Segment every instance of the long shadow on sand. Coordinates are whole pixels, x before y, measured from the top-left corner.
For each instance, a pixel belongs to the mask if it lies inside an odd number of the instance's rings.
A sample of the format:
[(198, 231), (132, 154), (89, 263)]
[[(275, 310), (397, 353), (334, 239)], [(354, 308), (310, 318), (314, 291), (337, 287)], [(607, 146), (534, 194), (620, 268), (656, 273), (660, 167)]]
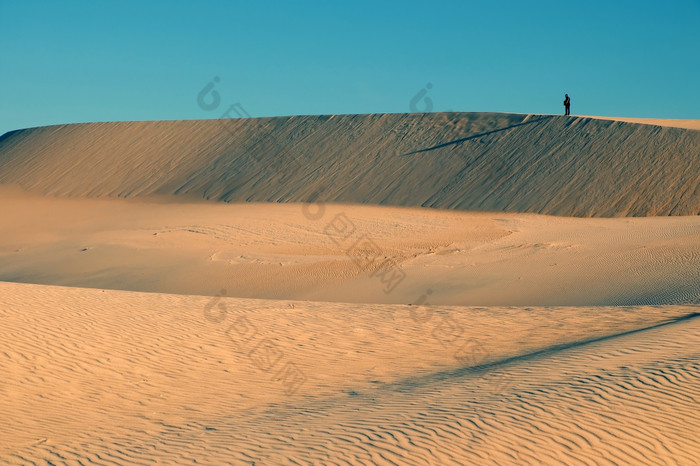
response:
[(540, 117), (520, 123), (473, 135), (463, 138), (426, 148), (402, 154), (400, 156), (406, 156), (430, 151), (453, 145), (456, 145), (466, 141), (472, 140), (492, 134), (505, 131), (514, 128), (532, 124), (545, 120), (548, 120), (554, 117), (553, 115), (542, 115)]
[(450, 379), (459, 378), (471, 375), (483, 375), (492, 369), (498, 368), (512, 363), (532, 360), (539, 357), (551, 355), (558, 352), (599, 342), (606, 341), (625, 336), (632, 335), (655, 329), (661, 328), (700, 317), (700, 312), (694, 312), (668, 321), (646, 327), (594, 338), (551, 346), (532, 352), (483, 364), (438, 372), (419, 377), (411, 377), (387, 385), (381, 388), (401, 392), (407, 392), (419, 387)]

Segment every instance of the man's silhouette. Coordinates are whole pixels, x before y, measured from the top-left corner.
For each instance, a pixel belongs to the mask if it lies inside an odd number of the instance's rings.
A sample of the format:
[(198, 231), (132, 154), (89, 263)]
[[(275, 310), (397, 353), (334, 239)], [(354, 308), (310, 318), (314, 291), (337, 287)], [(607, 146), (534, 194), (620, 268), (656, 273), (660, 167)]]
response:
[(567, 93), (566, 95), (565, 93), (564, 107), (565, 105), (565, 115), (570, 115), (570, 98)]

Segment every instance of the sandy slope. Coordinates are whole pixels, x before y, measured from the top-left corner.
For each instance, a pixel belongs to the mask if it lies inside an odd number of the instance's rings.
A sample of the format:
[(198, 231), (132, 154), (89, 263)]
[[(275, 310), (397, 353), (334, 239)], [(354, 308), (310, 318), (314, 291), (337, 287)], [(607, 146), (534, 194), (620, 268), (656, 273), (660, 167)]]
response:
[(434, 207), (465, 210), (528, 212), (573, 216), (697, 215), (700, 211), (700, 179), (696, 173), (700, 162), (700, 131), (577, 117), (488, 113), (432, 113), (312, 116), (161, 122), (94, 123), (35, 128), (8, 133), (0, 139), (0, 184), (14, 184), (46, 194), (77, 197), (140, 197), (156, 194), (230, 201), (289, 202), (328, 201), (332, 202)]
[(237, 120), (85, 124), (28, 129), (0, 137), (0, 463), (19, 464), (528, 464), (698, 464), (700, 424), (700, 230), (700, 131), (672, 127), (672, 122), (631, 123), (592, 118), (501, 114), (427, 114), (318, 116)]
[(493, 308), (442, 307), (433, 309), (398, 306), (340, 304), (226, 299), (0, 283), (0, 368), (4, 376), (0, 385), (0, 461), (14, 463), (29, 461), (120, 463), (166, 462), (216, 464), (229, 460), (239, 464), (370, 464), (691, 464), (699, 457), (700, 329), (699, 307)]
[(700, 120), (682, 119), (667, 119), (645, 118), (612, 117), (598, 116), (585, 116), (588, 118), (602, 119), (616, 121), (621, 121), (625, 122), (668, 127), (683, 128), (685, 129), (700, 130)]
[(214, 295), (225, 289), (228, 296), (375, 303), (414, 303), (427, 292), (429, 303), (463, 305), (613, 305), (699, 303), (700, 299), (700, 217), (578, 219), (519, 214), (474, 213), (434, 210), (342, 205), (171, 203), (128, 202), (120, 200), (47, 199), (6, 192), (0, 195), (0, 238), (0, 280), (62, 285), (189, 294)]

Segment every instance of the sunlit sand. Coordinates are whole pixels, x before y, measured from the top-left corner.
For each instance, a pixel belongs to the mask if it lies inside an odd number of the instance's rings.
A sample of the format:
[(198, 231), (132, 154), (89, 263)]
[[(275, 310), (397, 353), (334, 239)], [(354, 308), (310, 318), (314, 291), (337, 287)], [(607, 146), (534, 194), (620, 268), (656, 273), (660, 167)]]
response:
[(254, 120), (106, 123), (37, 128), (10, 133), (0, 138), (0, 382), (0, 462), (12, 463), (395, 464), (696, 464), (700, 454), (700, 186), (700, 132), (695, 122), (497, 114), (297, 116)]

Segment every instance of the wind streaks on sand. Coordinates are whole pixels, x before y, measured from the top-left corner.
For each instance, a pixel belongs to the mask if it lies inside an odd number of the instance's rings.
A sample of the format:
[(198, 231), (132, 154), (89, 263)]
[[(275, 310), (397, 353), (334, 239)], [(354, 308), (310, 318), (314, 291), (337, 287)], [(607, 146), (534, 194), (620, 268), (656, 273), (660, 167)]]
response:
[[(205, 297), (0, 283), (0, 413), (0, 461), (11, 463), (54, 463), (147, 464), (151, 463), (250, 464), (693, 464), (700, 455), (697, 439), (700, 429), (700, 306), (478, 308), (453, 306), (436, 308), (432, 319), (422, 323), (412, 320), (410, 306), (300, 302), (223, 298), (215, 303), (223, 319), (206, 319), (203, 310), (212, 300)], [(274, 370), (264, 370), (251, 359), (250, 350), (228, 336), (227, 328), (243, 315), (256, 327), (261, 339), (268, 339), (304, 372), (307, 381), (288, 397)], [(434, 330), (446, 318), (463, 330), (457, 340), (440, 340)], [(464, 341), (479, 341), (481, 358), (456, 360), (455, 352)]]
[(333, 202), (483, 211), (528, 212), (580, 217), (603, 216), (697, 215), (700, 211), (700, 181), (695, 173), (700, 160), (700, 131), (688, 129), (579, 117), (493, 113), (431, 113), (419, 114), (324, 115), (265, 118), (72, 124), (19, 130), (0, 137), (0, 182), (45, 194), (64, 197), (146, 197), (155, 195), (234, 202)]
[[(0, 432), (0, 463), (19, 464), (466, 464), (671, 464), (692, 465), (700, 458), (700, 177), (700, 133), (695, 122), (626, 122), (580, 117), (486, 113), (438, 113), (306, 116), (159, 122), (86, 123), (19, 130), (0, 136)], [(389, 289), (377, 277), (378, 257), (402, 278)], [(310, 201), (321, 215), (307, 215)]]

